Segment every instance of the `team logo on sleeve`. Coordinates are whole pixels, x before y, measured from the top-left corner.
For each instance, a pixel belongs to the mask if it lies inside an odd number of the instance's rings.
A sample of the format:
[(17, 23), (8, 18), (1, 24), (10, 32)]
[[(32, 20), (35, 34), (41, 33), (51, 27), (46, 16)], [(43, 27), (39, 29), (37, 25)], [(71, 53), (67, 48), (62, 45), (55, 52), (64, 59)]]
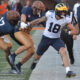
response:
[(32, 15), (28, 15), (28, 18), (32, 17), (30, 16)]

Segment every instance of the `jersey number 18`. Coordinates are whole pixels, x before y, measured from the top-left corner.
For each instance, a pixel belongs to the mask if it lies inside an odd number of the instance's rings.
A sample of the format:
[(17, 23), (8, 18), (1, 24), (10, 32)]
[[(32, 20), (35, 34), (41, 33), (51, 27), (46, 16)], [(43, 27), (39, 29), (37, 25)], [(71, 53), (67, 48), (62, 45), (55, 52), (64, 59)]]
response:
[(53, 28), (52, 26), (53, 26), (53, 22), (51, 23), (50, 24), (48, 31), (50, 32), (57, 33), (60, 29), (61, 25), (57, 24), (56, 23)]

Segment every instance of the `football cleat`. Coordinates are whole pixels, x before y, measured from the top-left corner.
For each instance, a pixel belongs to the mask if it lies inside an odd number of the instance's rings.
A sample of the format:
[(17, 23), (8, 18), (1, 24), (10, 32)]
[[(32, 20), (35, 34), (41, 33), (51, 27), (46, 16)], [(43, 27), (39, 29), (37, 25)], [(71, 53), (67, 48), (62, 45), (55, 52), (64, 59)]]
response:
[(66, 75), (67, 78), (73, 77), (76, 76), (76, 75), (77, 74), (72, 71), (68, 71), (68, 73)]
[(18, 74), (16, 70), (15, 69), (11, 69), (10, 73), (14, 74)]
[(31, 66), (31, 70), (33, 70), (35, 68), (37, 63), (33, 62)]
[(33, 70), (36, 66), (39, 61), (40, 60), (34, 60), (31, 66), (31, 70)]
[(14, 66), (17, 72), (17, 74), (21, 74), (21, 66), (20, 68), (17, 64)]
[(69, 61), (71, 62), (69, 63), (74, 64), (75, 61), (74, 58)]
[(8, 56), (9, 60), (12, 65), (14, 65), (15, 60), (15, 56), (14, 58), (13, 54), (12, 54)]
[(11, 67), (10, 73), (14, 74), (18, 74), (18, 73), (15, 67), (13, 67), (12, 69)]

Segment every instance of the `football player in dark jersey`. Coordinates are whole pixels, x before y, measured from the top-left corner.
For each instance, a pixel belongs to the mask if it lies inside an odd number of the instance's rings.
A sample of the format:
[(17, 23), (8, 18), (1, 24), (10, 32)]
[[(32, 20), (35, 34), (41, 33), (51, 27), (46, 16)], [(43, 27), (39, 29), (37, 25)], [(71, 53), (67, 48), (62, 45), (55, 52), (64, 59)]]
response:
[[(72, 63), (73, 65), (75, 61), (74, 57), (74, 53), (73, 50), (74, 40), (76, 40), (77, 36), (78, 35), (72, 35), (74, 36), (67, 34), (67, 31), (69, 31), (69, 27), (68, 29), (66, 25), (62, 30), (61, 33), (61, 38), (64, 42), (66, 45), (68, 52), (71, 65)], [(72, 16), (72, 24), (74, 25), (78, 32), (79, 32), (79, 28), (78, 23), (73, 13)]]
[[(20, 45), (21, 43), (21, 45), (14, 53), (9, 56), (10, 63), (13, 65), (14, 65), (15, 57), (22, 52), (26, 50), (27, 50), (27, 53), (21, 58), (23, 59), (19, 60), (21, 61), (16, 64), (17, 72), (20, 73), (21, 71), (21, 67), (24, 63), (30, 59), (30, 58), (35, 52), (34, 44), (30, 34), (30, 32), (32, 29), (32, 27), (30, 27), (26, 29), (24, 29), (28, 24), (26, 26), (26, 23), (33, 20), (43, 16), (43, 12), (44, 6), (43, 2), (39, 1), (34, 1), (31, 8), (31, 6), (29, 6), (26, 7), (26, 5), (22, 10), (21, 18), (21, 22), (20, 26), (16, 29), (15, 33), (11, 35), (15, 41), (16, 40)], [(19, 31), (20, 28), (25, 30), (22, 31)]]
[[(10, 50), (12, 46), (12, 44), (8, 36), (8, 35), (5, 34), (9, 34), (13, 33), (15, 28), (17, 24), (20, 19), (20, 16), (18, 12), (14, 11), (13, 12), (12, 10), (7, 12), (3, 15), (4, 16), (0, 18), (0, 48), (5, 51), (6, 55), (6, 58), (12, 69), (13, 69), (13, 67), (10, 63), (8, 59), (8, 57), (10, 54)], [(6, 36), (5, 37), (5, 35), (6, 35)]]

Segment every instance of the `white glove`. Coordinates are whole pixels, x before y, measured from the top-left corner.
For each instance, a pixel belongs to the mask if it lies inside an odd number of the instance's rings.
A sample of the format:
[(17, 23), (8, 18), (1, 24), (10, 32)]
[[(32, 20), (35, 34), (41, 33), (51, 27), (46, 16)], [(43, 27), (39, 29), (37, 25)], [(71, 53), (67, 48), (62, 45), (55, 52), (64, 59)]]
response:
[(23, 22), (21, 22), (21, 29), (24, 29), (28, 27), (29, 25), (30, 27), (30, 25), (29, 21), (27, 24)]
[(72, 34), (71, 33), (71, 31), (68, 31), (68, 35)]

